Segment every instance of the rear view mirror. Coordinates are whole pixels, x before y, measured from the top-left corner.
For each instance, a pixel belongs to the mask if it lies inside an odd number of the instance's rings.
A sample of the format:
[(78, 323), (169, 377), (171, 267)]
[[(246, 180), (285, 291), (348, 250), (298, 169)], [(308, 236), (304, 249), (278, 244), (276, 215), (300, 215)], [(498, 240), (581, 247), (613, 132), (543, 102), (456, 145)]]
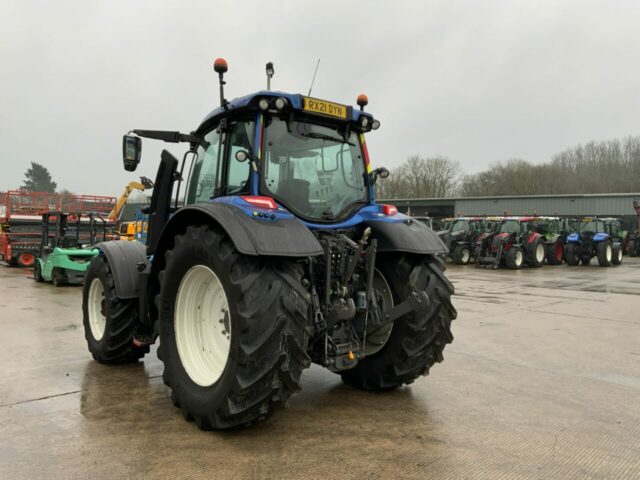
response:
[(123, 136), (123, 162), (125, 170), (130, 171), (135, 171), (140, 161), (141, 151), (141, 138), (136, 136), (128, 135)]
[(370, 181), (371, 185), (375, 185), (376, 183), (378, 178), (384, 179), (388, 178), (390, 174), (389, 170), (383, 167), (381, 167), (374, 170), (370, 173)]

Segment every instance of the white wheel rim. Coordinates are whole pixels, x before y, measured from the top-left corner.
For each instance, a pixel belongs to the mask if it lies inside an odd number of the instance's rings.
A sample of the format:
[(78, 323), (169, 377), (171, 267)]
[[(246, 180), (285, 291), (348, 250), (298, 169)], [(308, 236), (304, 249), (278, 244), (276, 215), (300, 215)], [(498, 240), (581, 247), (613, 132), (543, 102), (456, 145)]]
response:
[(96, 341), (102, 340), (106, 327), (106, 318), (104, 310), (104, 288), (100, 279), (98, 278), (94, 278), (91, 283), (88, 298), (88, 306), (89, 324), (92, 335)]
[(621, 262), (623, 257), (623, 254), (621, 249), (619, 250), (618, 250), (617, 254), (618, 262)]
[(470, 254), (469, 249), (465, 248), (464, 248), (462, 252), (462, 257), (461, 259), (463, 263), (468, 263), (468, 262), (470, 258)]
[(521, 251), (519, 249), (515, 254), (515, 262), (517, 266), (520, 266), (522, 263), (523, 259), (523, 255)]
[(543, 245), (542, 244), (538, 244), (536, 248), (536, 258), (538, 263), (539, 263), (543, 262), (545, 255), (545, 250)]
[(231, 321), (228, 301), (221, 282), (211, 269), (203, 265), (196, 265), (190, 269), (181, 280), (176, 301), (174, 328), (178, 353), (184, 369), (193, 382), (200, 386), (205, 387), (212, 385), (220, 378), (226, 365), (230, 351)]
[(606, 258), (607, 262), (610, 262), (612, 258), (612, 249), (611, 245), (608, 244), (606, 247)]

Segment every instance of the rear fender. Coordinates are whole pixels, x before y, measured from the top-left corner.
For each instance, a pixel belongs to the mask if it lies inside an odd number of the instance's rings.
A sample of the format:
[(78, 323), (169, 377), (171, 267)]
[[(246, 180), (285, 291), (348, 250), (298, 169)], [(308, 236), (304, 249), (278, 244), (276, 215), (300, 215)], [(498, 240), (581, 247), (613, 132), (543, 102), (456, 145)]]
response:
[(372, 229), (372, 238), (376, 238), (378, 243), (377, 251), (381, 253), (392, 252), (401, 252), (419, 254), (445, 254), (449, 251), (446, 246), (438, 235), (431, 229), (421, 222), (407, 218), (403, 220), (394, 222), (371, 220), (364, 224)]
[(276, 256), (300, 258), (318, 255), (322, 253), (322, 248), (313, 234), (301, 221), (294, 217), (269, 220), (267, 214), (263, 217), (251, 216), (238, 207), (228, 203), (216, 202), (191, 205), (179, 209), (166, 224), (162, 232), (156, 255), (162, 255), (163, 251), (171, 247), (175, 235), (183, 233), (189, 225), (216, 224), (225, 231), (239, 252), (246, 255), (261, 256)]

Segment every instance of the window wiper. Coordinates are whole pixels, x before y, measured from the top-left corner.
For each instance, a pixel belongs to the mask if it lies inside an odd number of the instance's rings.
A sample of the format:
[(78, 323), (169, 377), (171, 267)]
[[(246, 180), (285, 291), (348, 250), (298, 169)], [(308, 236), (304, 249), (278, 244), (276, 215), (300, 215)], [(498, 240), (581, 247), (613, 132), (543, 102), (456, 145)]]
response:
[(352, 146), (354, 146), (354, 144), (341, 138), (332, 137), (332, 136), (320, 133), (314, 132), (307, 132), (309, 133), (305, 133), (302, 135), (310, 138), (319, 139), (321, 139), (331, 141), (333, 141), (337, 143), (346, 143)]

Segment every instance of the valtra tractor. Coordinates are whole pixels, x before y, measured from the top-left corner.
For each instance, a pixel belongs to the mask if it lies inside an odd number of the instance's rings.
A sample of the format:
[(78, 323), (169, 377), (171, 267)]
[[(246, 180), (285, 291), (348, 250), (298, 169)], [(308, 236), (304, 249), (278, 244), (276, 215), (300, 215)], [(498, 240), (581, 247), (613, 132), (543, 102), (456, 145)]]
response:
[[(181, 163), (165, 149), (162, 153), (151, 200), (146, 246), (137, 242), (113, 241), (99, 244), (100, 254), (90, 265), (83, 293), (83, 319), (89, 351), (99, 363), (135, 362), (149, 352), (150, 345), (159, 338), (158, 355), (164, 365), (163, 380), (171, 389), (171, 401), (203, 430), (248, 426), (267, 417), (299, 389), (302, 371), (314, 362), (341, 376), (345, 383), (364, 390), (388, 390), (412, 382), (441, 360), (444, 347), (453, 340), (450, 326), (457, 313), (451, 303), (453, 287), (444, 274), (444, 263), (436, 256), (447, 248), (425, 224), (398, 213), (395, 207), (374, 202), (373, 185), (389, 174), (385, 168), (372, 169), (364, 136), (381, 123), (365, 110), (367, 96), (358, 96), (359, 109), (311, 97), (265, 90), (227, 102), (223, 88), (227, 63), (220, 58), (213, 63), (219, 77), (221, 102), (192, 133), (134, 130), (123, 137), (124, 168), (132, 172), (140, 161), (142, 137), (189, 145)], [(183, 206), (177, 207), (183, 182), (186, 186)], [(267, 64), (268, 79), (273, 73), (273, 64)]]
[(623, 255), (622, 243), (610, 234), (612, 220), (618, 219), (600, 219), (592, 217), (586, 217), (581, 220), (577, 231), (567, 236), (567, 242), (565, 248), (565, 255), (566, 263), (571, 266), (580, 265), (585, 266), (589, 265), (593, 257), (597, 257), (598, 263), (601, 267), (608, 267), (614, 265), (618, 265), (622, 263)]
[(452, 220), (449, 229), (437, 233), (448, 248), (450, 257), (454, 263), (461, 265), (466, 265), (475, 257), (476, 249), (476, 241), (479, 236), (483, 234), (486, 222), (484, 217), (459, 217)]
[(480, 265), (498, 268), (503, 265), (510, 269), (518, 269), (525, 265), (533, 267), (539, 267), (543, 265), (546, 257), (545, 237), (540, 233), (536, 231), (536, 217), (508, 217), (501, 220), (496, 232), (489, 241), (484, 241), (483, 248), (479, 248), (477, 261)]

